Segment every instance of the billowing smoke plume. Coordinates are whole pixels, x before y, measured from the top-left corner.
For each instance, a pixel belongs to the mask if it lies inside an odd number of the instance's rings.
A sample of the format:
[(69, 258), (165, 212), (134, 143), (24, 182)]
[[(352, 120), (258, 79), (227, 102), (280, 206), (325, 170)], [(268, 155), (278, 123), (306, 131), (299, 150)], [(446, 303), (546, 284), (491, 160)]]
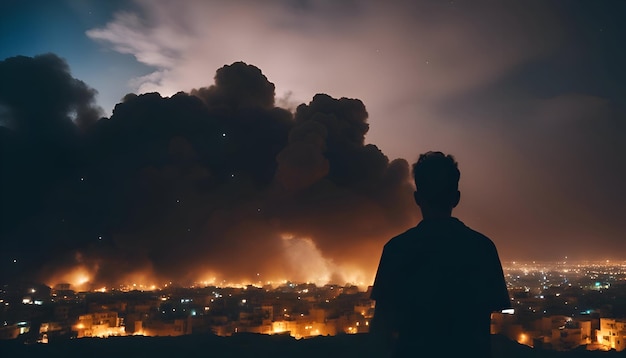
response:
[(307, 104), (301, 104), (294, 112), (275, 106), (274, 85), (255, 67), (239, 61), (218, 69), (212, 85), (167, 97), (154, 93), (126, 95), (109, 118), (95, 119), (100, 110), (93, 105), (94, 90), (72, 77), (65, 62), (52, 54), (33, 58), (17, 57), (0, 62), (0, 72), (6, 80), (0, 89), (3, 195), (1, 225), (4, 280), (27, 274), (47, 280), (66, 280), (75, 271), (77, 284), (112, 285), (137, 281), (147, 285), (173, 281), (184, 283), (220, 280), (232, 282), (261, 282), (281, 280), (370, 284), (383, 242), (415, 223), (417, 209), (412, 202), (409, 166), (405, 160), (390, 161), (375, 145), (365, 143), (368, 113), (362, 101), (319, 94)]

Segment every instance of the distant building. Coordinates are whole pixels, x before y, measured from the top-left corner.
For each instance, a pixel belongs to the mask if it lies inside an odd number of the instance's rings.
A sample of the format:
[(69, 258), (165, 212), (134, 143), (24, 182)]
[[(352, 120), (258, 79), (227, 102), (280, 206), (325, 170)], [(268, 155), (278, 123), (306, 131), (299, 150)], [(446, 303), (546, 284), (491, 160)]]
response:
[(372, 319), (375, 308), (375, 305), (373, 300), (368, 300), (366, 301), (358, 302), (358, 303), (354, 305), (354, 312), (355, 312), (361, 315), (365, 318), (367, 318)]
[(19, 335), (27, 333), (30, 331), (30, 322), (22, 321), (12, 325), (0, 326), (0, 340), (8, 340), (17, 338)]
[(517, 318), (515, 315), (498, 312), (491, 313), (491, 317), (490, 334), (498, 334), (507, 335), (506, 333), (507, 327), (517, 323)]
[(600, 328), (596, 334), (598, 343), (607, 348), (611, 348), (620, 351), (626, 349), (626, 320), (622, 319), (604, 318), (600, 318)]
[(71, 300), (76, 297), (76, 292), (71, 289), (71, 285), (68, 283), (60, 283), (55, 285), (51, 292), (52, 299), (55, 301)]
[(591, 321), (574, 321), (570, 320), (563, 326), (552, 329), (551, 340), (552, 348), (556, 350), (570, 350), (582, 345), (591, 344)]
[(505, 314), (501, 313), (493, 313), (491, 323), (491, 333), (503, 335), (522, 344), (537, 348), (560, 350), (570, 350), (580, 346), (592, 344), (593, 340), (592, 331), (592, 323), (591, 319), (576, 320), (564, 315), (555, 315), (541, 318), (529, 325), (523, 325), (519, 323), (516, 315)]
[(104, 337), (120, 335), (125, 335), (125, 328), (122, 324), (122, 319), (119, 318), (117, 312), (109, 311), (92, 313), (79, 316), (77, 324), (72, 327), (72, 330), (77, 332), (77, 338), (88, 337)]
[(187, 319), (176, 319), (168, 322), (151, 320), (147, 321), (135, 321), (134, 334), (148, 336), (178, 336), (187, 335), (192, 333), (192, 319), (190, 315)]
[(48, 343), (52, 341), (63, 339), (75, 338), (76, 336), (75, 331), (72, 331), (72, 327), (64, 322), (49, 321), (41, 323), (39, 331), (39, 336), (38, 343)]

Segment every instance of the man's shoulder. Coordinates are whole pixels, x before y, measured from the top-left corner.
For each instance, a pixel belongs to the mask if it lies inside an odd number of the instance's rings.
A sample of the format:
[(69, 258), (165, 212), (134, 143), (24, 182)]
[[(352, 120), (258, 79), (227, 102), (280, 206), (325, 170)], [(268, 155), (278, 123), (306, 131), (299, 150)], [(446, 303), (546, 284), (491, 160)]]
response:
[(464, 230), (464, 235), (474, 243), (491, 247), (495, 247), (495, 245), (491, 239), (482, 233), (475, 230), (463, 224)]
[(446, 220), (421, 221), (417, 226), (407, 230), (401, 234), (394, 237), (388, 241), (386, 246), (394, 247), (407, 245), (421, 238), (430, 239), (437, 237), (441, 239), (449, 239), (455, 241), (459, 240), (465, 242), (470, 242), (480, 246), (485, 245), (490, 246), (494, 245), (492, 240), (484, 234), (471, 228), (458, 219), (452, 217)]
[(450, 245), (460, 245), (460, 247), (467, 247), (467, 245), (475, 249), (486, 250), (495, 250), (495, 245), (491, 239), (484, 234), (469, 227), (459, 220), (455, 218), (450, 218), (449, 220), (437, 222), (433, 221), (423, 221), (415, 227), (411, 228), (400, 234), (390, 239), (384, 246), (384, 251), (401, 251), (415, 247), (420, 241), (427, 242), (432, 242), (433, 240)]
[(418, 236), (419, 231), (417, 227), (413, 227), (398, 235), (392, 238), (385, 244), (384, 249), (387, 250), (395, 249), (406, 245), (414, 241), (416, 236)]

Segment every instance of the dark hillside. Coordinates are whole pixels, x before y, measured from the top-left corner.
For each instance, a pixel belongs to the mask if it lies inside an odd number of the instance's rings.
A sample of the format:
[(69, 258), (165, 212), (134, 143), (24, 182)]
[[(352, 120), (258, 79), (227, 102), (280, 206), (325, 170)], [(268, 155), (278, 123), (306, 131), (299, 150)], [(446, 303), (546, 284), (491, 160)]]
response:
[[(4, 357), (18, 356), (23, 357), (156, 357), (277, 357), (322, 358), (371, 357), (376, 356), (370, 345), (370, 340), (367, 334), (345, 335), (297, 340), (289, 336), (249, 334), (240, 334), (229, 337), (222, 337), (210, 335), (193, 335), (177, 337), (116, 337), (105, 339), (80, 339), (63, 341), (47, 344), (25, 345), (18, 341), (0, 341), (0, 350)], [(574, 358), (603, 358), (626, 357), (626, 351), (618, 352), (587, 351), (583, 349), (566, 352), (561, 352), (533, 349), (509, 340), (501, 336), (493, 336), (494, 358), (549, 358), (553, 357)]]

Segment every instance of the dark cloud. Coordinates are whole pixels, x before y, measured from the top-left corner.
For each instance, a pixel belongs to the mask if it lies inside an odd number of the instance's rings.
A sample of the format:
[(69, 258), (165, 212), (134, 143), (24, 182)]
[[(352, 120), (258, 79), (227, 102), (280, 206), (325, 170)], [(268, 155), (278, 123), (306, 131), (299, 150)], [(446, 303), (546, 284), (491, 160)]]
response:
[(79, 80), (73, 78), (65, 61), (52, 53), (30, 58), (23, 56), (8, 58), (0, 62), (0, 110), (1, 114), (0, 131), (0, 170), (1, 174), (0, 193), (0, 234), (3, 238), (3, 248), (10, 252), (27, 249), (38, 259), (45, 254), (46, 247), (39, 247), (33, 243), (45, 242), (51, 237), (15, 237), (13, 234), (48, 219), (49, 210), (54, 213), (55, 207), (45, 209), (47, 197), (58, 189), (58, 185), (76, 170), (81, 148), (81, 132), (96, 121), (102, 110), (95, 105), (95, 91)]
[[(50, 182), (50, 176), (37, 176), (36, 187), (42, 182), (41, 199), (28, 205), (37, 208), (37, 216), (24, 212), (13, 218), (22, 223), (5, 230), (9, 250), (2, 252), (4, 265), (14, 256), (21, 259), (9, 273), (42, 274), (44, 279), (69, 279), (68, 272), (90, 276), (95, 283), (107, 285), (133, 280), (155, 283), (171, 281), (189, 282), (219, 278), (233, 281), (291, 279), (324, 282), (331, 279), (369, 283), (378, 258), (380, 242), (414, 223), (417, 212), (411, 201), (408, 163), (403, 160), (390, 161), (375, 145), (363, 143), (369, 128), (365, 106), (360, 100), (317, 94), (310, 103), (300, 105), (294, 113), (275, 105), (274, 86), (257, 67), (240, 62), (218, 68), (212, 85), (166, 98), (157, 93), (129, 94), (116, 106), (111, 117), (93, 121), (60, 120), (47, 124), (57, 130), (65, 126), (74, 132), (75, 152), (63, 167), (46, 168), (59, 179)], [(11, 140), (24, 123), (37, 131), (43, 120), (16, 119), (15, 127), (3, 128), (3, 147), (14, 150), (20, 144)], [(63, 104), (37, 109), (42, 115), (66, 112), (78, 107), (76, 97), (90, 103), (92, 97), (75, 95)], [(74, 78), (61, 76), (45, 78), (50, 89), (69, 82), (93, 95), (92, 91)], [(8, 108), (17, 108), (23, 99), (27, 93), (14, 94)], [(26, 159), (20, 151), (6, 157), (16, 164)], [(22, 172), (9, 172), (13, 184), (24, 180)], [(30, 137), (19, 143), (27, 147), (37, 140)], [(62, 64), (58, 58), (48, 54), (47, 62)], [(42, 251), (35, 255), (27, 249), (34, 246)], [(60, 101), (52, 95), (51, 102)]]
[(67, 62), (53, 54), (44, 54), (32, 58), (21, 56), (9, 58), (0, 62), (0, 76), (3, 80), (0, 86), (0, 102), (9, 112), (8, 125), (26, 134), (39, 136), (43, 138), (57, 136), (66, 136), (74, 130), (71, 123), (81, 126), (89, 125), (98, 119), (102, 110), (95, 105), (96, 90), (90, 88), (83, 82), (72, 77)]
[(324, 178), (328, 175), (330, 166), (328, 159), (324, 154), (326, 153), (328, 132), (325, 126), (315, 121), (308, 121), (299, 124), (293, 128), (289, 135), (289, 140), (287, 146), (277, 155), (278, 169), (276, 176), (277, 182), (285, 189), (289, 191), (298, 191), (309, 187), (316, 182)]
[(414, 205), (411, 201), (408, 163), (402, 159), (392, 162), (373, 144), (364, 145), (364, 137), (368, 129), (366, 108), (360, 100), (346, 98), (336, 99), (324, 94), (317, 94), (309, 104), (302, 104), (297, 108), (295, 116), (296, 125), (290, 134), (290, 142), (278, 156), (279, 164), (277, 179), (285, 188), (296, 192), (285, 205), (288, 209), (283, 216), (289, 231), (307, 230), (301, 234), (312, 236), (324, 252), (331, 252), (338, 257), (350, 257), (349, 252), (360, 244), (351, 238), (362, 237), (363, 243), (370, 239), (377, 239), (391, 235), (393, 230), (410, 224), (416, 213)]
[(217, 71), (214, 79), (216, 84), (206, 88), (195, 89), (190, 92), (204, 100), (208, 107), (227, 107), (231, 108), (248, 107), (253, 107), (270, 108), (274, 106), (275, 88), (274, 84), (268, 81), (259, 68), (240, 62), (236, 62), (230, 65), (226, 65)]

